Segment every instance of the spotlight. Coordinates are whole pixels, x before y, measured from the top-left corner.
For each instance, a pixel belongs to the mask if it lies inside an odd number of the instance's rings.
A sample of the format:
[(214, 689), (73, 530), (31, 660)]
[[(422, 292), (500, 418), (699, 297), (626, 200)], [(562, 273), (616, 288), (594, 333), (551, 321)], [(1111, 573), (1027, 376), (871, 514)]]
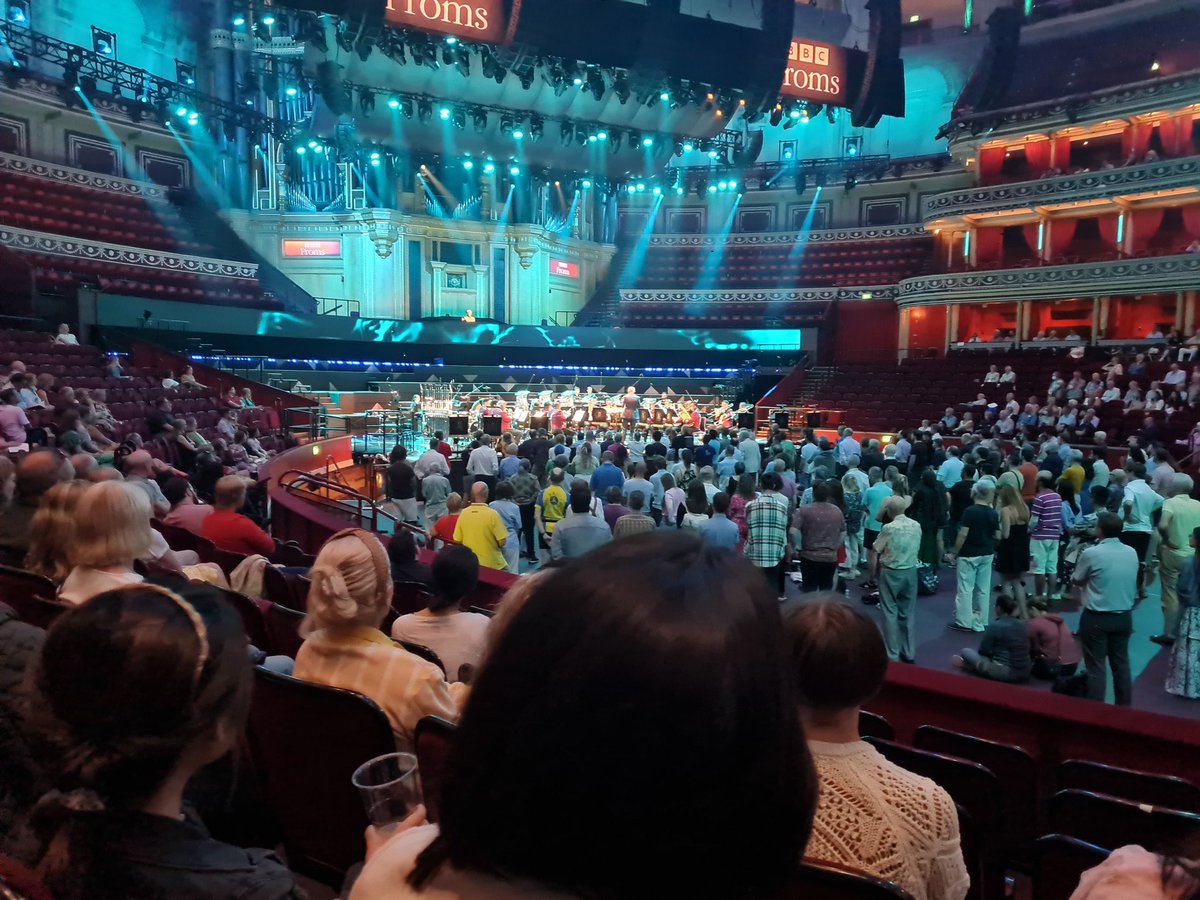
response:
[(359, 108), (363, 115), (367, 115), (375, 109), (375, 94), (368, 88), (364, 87), (360, 87), (359, 92)]
[(801, 118), (801, 111), (797, 108), (793, 108), (789, 113), (789, 118), (793, 119), (797, 119)]
[(477, 132), (482, 133), (486, 131), (488, 127), (488, 114), (487, 110), (481, 107), (476, 107), (472, 114), (473, 124)]
[(534, 142), (538, 141), (543, 137), (544, 131), (544, 120), (539, 116), (535, 115), (530, 117), (529, 128), (529, 134), (530, 140)]
[(372, 40), (365, 34), (358, 39), (354, 46), (356, 53), (362, 62), (366, 62), (370, 57), (374, 48)]
[(196, 70), (194, 65), (193, 65), (176, 60), (176, 81), (181, 84), (187, 87), (193, 87), (196, 83)]
[(721, 180), (718, 184), (718, 188), (721, 192), (727, 190), (729, 185), (727, 180)]
[(716, 149), (711, 149), (707, 152), (710, 159), (714, 159), (718, 158), (719, 154)]
[(116, 53), (117, 39), (114, 33), (98, 28), (95, 25), (91, 26), (93, 49), (96, 54), (112, 59), (116, 57)]
[(432, 103), (427, 100), (420, 100), (417, 104), (417, 116), (419, 121), (423, 123), (427, 123), (431, 120), (433, 110)]
[(268, 27), (270, 27), (274, 25), (276, 21), (275, 17), (272, 15), (266, 15), (262, 20), (262, 24)]
[(681, 185), (675, 187), (675, 193), (678, 195), (684, 195), (685, 191), (684, 187)]
[(520, 173), (520, 168), (516, 165), (511, 166), (509, 171), (512, 176), (518, 176)]
[(10, 0), (7, 4), (7, 21), (11, 24), (23, 27), (28, 27), (30, 20), (30, 10), (28, 0)]
[(708, 193), (717, 193), (717, 186), (710, 184), (707, 189)]
[(1160, 63), (1155, 59), (1150, 66), (1150, 71), (1157, 73), (1160, 69)]
[(472, 160), (468, 159), (463, 162), (463, 166), (464, 170), (469, 171), (473, 170), (474, 164)]
[[(518, 77), (523, 90), (527, 91), (531, 89), (534, 78), (534, 72), (531, 66), (523, 69), (518, 73)], [(498, 75), (496, 80), (499, 84), (503, 79), (503, 75)]]
[(373, 167), (378, 167), (381, 165), (381, 161), (377, 154), (373, 154), (370, 160), (370, 165)]
[(234, 16), (232, 23), (234, 27), (243, 27), (246, 23), (246, 19), (244, 15), (239, 14)]
[(444, 121), (449, 120), (451, 116), (451, 111), (449, 107), (444, 106), (439, 109), (438, 114), (440, 119)]
[(175, 115), (182, 118), (187, 116), (189, 112), (188, 107), (181, 105), (175, 109)]
[(598, 67), (593, 66), (588, 68), (587, 77), (587, 86), (588, 90), (598, 102), (602, 100), (606, 89), (605, 80), (603, 74)]
[(377, 150), (370, 153), (369, 159), (373, 161), (378, 161), (380, 158), (380, 154)]
[[(83, 75), (79, 79), (75, 90), (89, 100), (94, 100), (98, 94), (96, 79), (90, 75)], [(195, 112), (189, 115), (195, 116)]]
[(670, 93), (668, 91), (664, 91), (660, 93), (659, 97), (660, 101), (669, 102), (671, 97)]
[(394, 110), (399, 108), (401, 104), (400, 98), (395, 97), (391, 97), (388, 101), (388, 107)]
[(307, 150), (304, 146), (299, 146), (295, 148), (295, 154), (302, 156), (306, 154)]
[(293, 98), (297, 97), (299, 93), (299, 89), (295, 85), (290, 85), (284, 90), (285, 95), (289, 98)]
[(783, 115), (782, 104), (776, 104), (771, 111), (768, 119), (769, 123), (772, 127), (778, 127), (782, 119)]
[(653, 189), (653, 193), (657, 196), (662, 194), (662, 190), (661, 187), (655, 186)]
[(519, 128), (512, 130), (512, 137), (517, 140), (521, 140), (524, 136), (524, 132)]
[(682, 151), (685, 153), (691, 153), (695, 148), (695, 144), (691, 141), (685, 141), (682, 145)]
[(450, 36), (445, 39), (446, 44), (452, 46), (456, 45), (458, 42), (457, 37)]
[(738, 186), (738, 182), (734, 179), (730, 179), (728, 185), (730, 190), (735, 190)]
[(585, 189), (592, 187), (592, 181), (588, 179), (583, 179), (580, 185)]
[(849, 157), (854, 157), (860, 155), (862, 147), (862, 138), (858, 136), (848, 137), (843, 139), (843, 155)]
[(598, 141), (607, 141), (608, 137), (608, 133), (604, 130), (599, 130), (595, 136)]
[(613, 85), (613, 90), (619, 101), (623, 105), (627, 103), (630, 98), (631, 92), (627, 77), (623, 71), (616, 75)]
[(638, 182), (635, 187), (636, 191), (640, 193), (645, 191), (646, 187), (645, 182)]
[(631, 194), (636, 194), (636, 187), (633, 183), (627, 186), (627, 192)]
[(495, 172), (495, 164), (490, 160), (485, 163), (484, 168), (484, 172), (487, 174), (491, 174)]
[(455, 127), (459, 129), (464, 129), (466, 124), (466, 110), (461, 107), (456, 107), (452, 112), (452, 122)]

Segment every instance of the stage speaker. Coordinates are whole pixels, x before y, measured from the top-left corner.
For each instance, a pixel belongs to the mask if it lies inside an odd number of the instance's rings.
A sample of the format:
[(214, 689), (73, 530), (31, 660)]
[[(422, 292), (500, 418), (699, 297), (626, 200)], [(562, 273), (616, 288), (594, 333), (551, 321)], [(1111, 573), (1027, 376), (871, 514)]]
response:
[(549, 418), (545, 416), (535, 416), (530, 419), (530, 428), (536, 430), (545, 429), (549, 432)]
[(822, 423), (823, 415), (821, 412), (810, 412), (806, 414), (806, 427), (815, 429), (821, 427)]
[(954, 105), (955, 115), (966, 106), (977, 111), (1001, 107), (1012, 81), (1017, 60), (1023, 16), (1016, 7), (997, 7), (987, 20), (988, 41), (981, 58)]
[(790, 417), (788, 412), (784, 411), (779, 411), (774, 414), (774, 421), (777, 427), (787, 429), (790, 427)]
[(753, 430), (755, 427), (755, 414), (752, 412), (743, 412), (738, 414), (737, 419), (737, 427), (740, 429), (746, 429)]
[(900, 55), (901, 33), (901, 0), (868, 0), (870, 50), (866, 59), (859, 91), (851, 111), (852, 124), (856, 127), (874, 127), (883, 115), (904, 116), (904, 69)]
[(502, 418), (499, 416), (482, 416), (482, 429), (484, 434), (496, 437), (500, 436), (502, 432)]
[(319, 93), (327, 106), (332, 113), (338, 116), (348, 115), (353, 109), (352, 99), (340, 74), (341, 66), (329, 59), (318, 64), (316, 71), (316, 80)]
[(448, 420), (448, 432), (450, 436), (466, 436), (469, 431), (469, 420), (467, 416), (451, 416)]

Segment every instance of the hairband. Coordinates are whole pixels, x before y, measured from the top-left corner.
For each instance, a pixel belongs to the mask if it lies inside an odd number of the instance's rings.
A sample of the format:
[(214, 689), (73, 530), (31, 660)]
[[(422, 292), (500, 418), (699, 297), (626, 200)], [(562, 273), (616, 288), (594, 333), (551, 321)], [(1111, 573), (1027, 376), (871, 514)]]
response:
[(362, 529), (350, 528), (338, 532), (331, 537), (327, 543), (346, 537), (354, 536), (366, 546), (371, 557), (375, 571), (377, 595), (385, 593), (387, 587), (391, 581), (390, 565), (385, 551), (382, 544), (375, 535)]
[(199, 648), (192, 680), (192, 690), (193, 696), (198, 689), (203, 670), (207, 662), (209, 653), (209, 644), (207, 634), (207, 629), (200, 615), (190, 603), (178, 594), (164, 587), (155, 584), (143, 583), (137, 587), (146, 589), (170, 599), (187, 617), (191, 623), (199, 643)]

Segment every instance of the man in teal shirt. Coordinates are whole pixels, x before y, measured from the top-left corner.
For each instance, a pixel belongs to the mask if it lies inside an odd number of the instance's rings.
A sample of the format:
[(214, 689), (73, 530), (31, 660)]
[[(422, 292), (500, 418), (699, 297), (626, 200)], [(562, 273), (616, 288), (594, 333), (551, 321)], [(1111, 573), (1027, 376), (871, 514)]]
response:
[(878, 467), (871, 467), (868, 472), (869, 486), (863, 496), (863, 502), (866, 507), (864, 546), (869, 551), (868, 581), (862, 586), (874, 589), (877, 564), (877, 558), (873, 546), (883, 526), (877, 517), (884, 500), (894, 493), (891, 484), (883, 480), (882, 470)]

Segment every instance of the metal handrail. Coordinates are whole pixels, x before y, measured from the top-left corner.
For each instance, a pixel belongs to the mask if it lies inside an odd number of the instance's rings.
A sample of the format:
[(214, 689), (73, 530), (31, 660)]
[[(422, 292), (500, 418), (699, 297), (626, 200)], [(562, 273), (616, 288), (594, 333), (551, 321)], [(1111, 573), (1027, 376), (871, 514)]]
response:
[[(428, 541), (428, 534), (418, 527), (400, 520), (388, 510), (381, 508), (363, 493), (319, 475), (292, 468), (279, 477), (279, 485), (288, 494), (342, 513), (353, 512), (370, 531), (377, 532), (380, 516), (392, 523), (393, 531), (406, 530)], [(336, 494), (342, 499), (334, 499)]]

